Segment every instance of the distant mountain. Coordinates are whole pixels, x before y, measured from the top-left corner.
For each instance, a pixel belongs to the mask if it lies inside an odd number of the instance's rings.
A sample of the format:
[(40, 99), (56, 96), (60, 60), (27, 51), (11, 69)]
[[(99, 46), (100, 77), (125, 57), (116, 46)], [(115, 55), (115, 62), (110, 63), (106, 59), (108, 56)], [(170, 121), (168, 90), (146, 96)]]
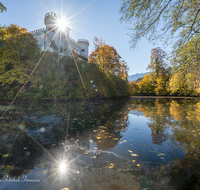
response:
[(128, 76), (128, 81), (134, 81), (138, 79), (138, 78), (142, 78), (145, 74), (148, 74), (148, 72), (144, 73), (137, 73), (133, 75)]

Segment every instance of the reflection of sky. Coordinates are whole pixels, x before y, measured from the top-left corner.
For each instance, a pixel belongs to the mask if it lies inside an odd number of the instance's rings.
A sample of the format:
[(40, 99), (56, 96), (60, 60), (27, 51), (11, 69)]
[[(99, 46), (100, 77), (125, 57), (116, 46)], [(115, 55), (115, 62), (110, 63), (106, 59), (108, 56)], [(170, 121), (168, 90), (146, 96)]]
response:
[[(162, 145), (162, 146), (156, 144), (152, 144), (151, 130), (147, 124), (149, 120), (149, 119), (142, 116), (133, 115), (131, 110), (128, 115), (130, 124), (126, 132), (121, 132), (122, 136), (123, 136), (120, 140), (117, 145), (113, 150), (116, 154), (122, 155), (128, 158), (129, 159), (135, 160), (139, 162), (152, 162), (163, 163), (167, 163), (171, 160), (177, 158), (183, 158), (185, 155), (181, 148), (179, 147), (174, 147), (172, 148), (170, 143), (169, 141), (165, 141)], [(131, 152), (127, 152), (130, 150), (139, 156), (131, 156)], [(159, 156), (157, 155), (161, 153), (165, 154), (165, 156)], [(120, 144), (120, 142), (124, 141), (125, 140), (128, 142), (124, 142)]]

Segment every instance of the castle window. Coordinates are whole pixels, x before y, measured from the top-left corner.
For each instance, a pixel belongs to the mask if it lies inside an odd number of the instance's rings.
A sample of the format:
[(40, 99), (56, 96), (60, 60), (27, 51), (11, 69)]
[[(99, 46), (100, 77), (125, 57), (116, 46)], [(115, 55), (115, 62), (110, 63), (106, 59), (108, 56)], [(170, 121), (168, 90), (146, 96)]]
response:
[(85, 52), (85, 49), (81, 49), (81, 52)]
[(54, 32), (55, 32), (54, 28), (53, 27), (49, 27), (49, 31)]

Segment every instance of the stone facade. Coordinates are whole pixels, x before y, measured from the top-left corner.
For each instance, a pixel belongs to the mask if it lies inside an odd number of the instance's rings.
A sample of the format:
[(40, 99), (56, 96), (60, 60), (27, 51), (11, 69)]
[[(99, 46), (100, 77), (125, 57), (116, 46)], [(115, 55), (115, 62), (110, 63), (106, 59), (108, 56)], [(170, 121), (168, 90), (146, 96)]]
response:
[(76, 43), (76, 41), (69, 37), (69, 32), (70, 30), (67, 26), (64, 31), (59, 30), (59, 29), (56, 24), (58, 19), (60, 19), (60, 16), (55, 13), (51, 12), (52, 13), (47, 13), (44, 20), (45, 28), (40, 29), (29, 32), (37, 39), (42, 51), (48, 50), (49, 52), (59, 51), (60, 48), (60, 55), (63, 56), (72, 56), (72, 51), (76, 52), (77, 53), (79, 58), (87, 61), (88, 59), (88, 55), (89, 41), (84, 39), (79, 39)]

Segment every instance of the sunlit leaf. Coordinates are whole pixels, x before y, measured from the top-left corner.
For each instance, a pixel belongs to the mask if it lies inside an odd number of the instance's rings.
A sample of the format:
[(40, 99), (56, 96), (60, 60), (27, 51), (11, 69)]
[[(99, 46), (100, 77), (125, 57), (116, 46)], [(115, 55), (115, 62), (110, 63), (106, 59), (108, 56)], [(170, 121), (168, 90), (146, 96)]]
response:
[(130, 155), (132, 156), (138, 156), (138, 155), (134, 153), (132, 154)]
[(8, 157), (10, 155), (8, 154), (2, 154), (2, 157)]

